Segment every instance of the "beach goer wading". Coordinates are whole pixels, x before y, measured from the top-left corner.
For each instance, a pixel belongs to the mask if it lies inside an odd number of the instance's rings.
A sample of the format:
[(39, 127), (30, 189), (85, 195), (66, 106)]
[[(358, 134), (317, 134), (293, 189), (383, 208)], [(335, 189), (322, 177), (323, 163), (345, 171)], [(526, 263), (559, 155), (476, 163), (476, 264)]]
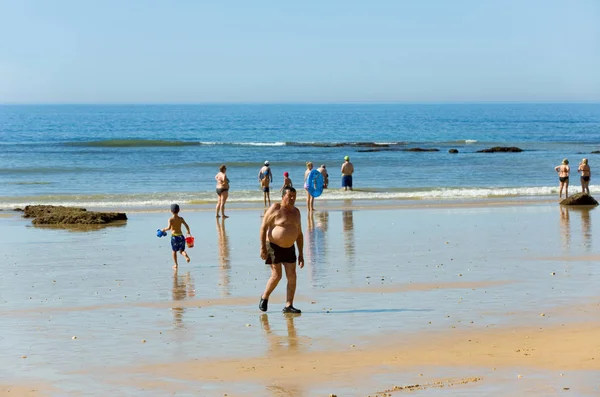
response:
[(264, 206), (267, 207), (267, 200), (269, 206), (271, 205), (270, 194), (270, 184), (273, 179), (272, 173), (270, 167), (270, 161), (265, 161), (263, 167), (259, 170), (258, 179), (261, 186), (263, 192)]
[(293, 184), (291, 178), (289, 178), (289, 174), (287, 171), (283, 173), (284, 179), (282, 187), (280, 188), (280, 192), (282, 192), (284, 188), (288, 187), (293, 187)]
[(322, 164), (317, 170), (322, 174), (324, 183), (323, 184), (323, 189), (327, 189), (328, 187), (328, 175), (325, 164)]
[(229, 180), (226, 174), (226, 165), (221, 165), (219, 169), (219, 173), (214, 177), (217, 182), (216, 187), (216, 192), (218, 199), (216, 209), (216, 218), (220, 217), (219, 213), (220, 211), (224, 219), (229, 217), (224, 214), (225, 203), (227, 202), (229, 187)]
[(309, 212), (314, 210), (314, 198), (309, 192), (308, 177), (313, 168), (313, 163), (309, 161), (306, 164), (307, 169), (305, 170), (304, 179), (304, 188), (306, 191), (306, 201), (307, 209)]
[(563, 187), (565, 191), (565, 198), (569, 197), (568, 196), (569, 176), (570, 170), (569, 163), (568, 159), (564, 158), (559, 166), (555, 167), (555, 171), (558, 173), (559, 179), (559, 199), (562, 197)]
[(582, 188), (582, 193), (585, 194), (589, 195), (590, 194), (589, 189), (589, 184), (591, 176), (591, 170), (588, 164), (588, 160), (587, 158), (583, 158), (578, 168), (578, 172), (581, 173), (580, 179)]
[[(301, 269), (304, 265), (303, 246), (304, 246), (300, 212), (295, 206), (296, 190), (292, 187), (284, 187), (282, 194), (282, 202), (273, 204), (265, 213), (260, 230), (260, 257), (271, 266), (271, 275), (261, 296), (258, 308), (265, 313), (268, 309), (268, 301), (271, 294), (277, 286), (282, 277), (282, 267), (285, 268), (287, 283), (286, 304), (283, 310), (284, 313), (302, 313), (292, 305), (296, 289), (296, 261)], [(295, 244), (298, 250), (298, 257), (296, 257)]]
[(352, 175), (354, 171), (353, 164), (349, 160), (349, 156), (344, 156), (344, 162), (341, 167), (342, 181), (342, 186), (346, 192), (349, 188), (349, 190), (353, 191), (353, 182)]

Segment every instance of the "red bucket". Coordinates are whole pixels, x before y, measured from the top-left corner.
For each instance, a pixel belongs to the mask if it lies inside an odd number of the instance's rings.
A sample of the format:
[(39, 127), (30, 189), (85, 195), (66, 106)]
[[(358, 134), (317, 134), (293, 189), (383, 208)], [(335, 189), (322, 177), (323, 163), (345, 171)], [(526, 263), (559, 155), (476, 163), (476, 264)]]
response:
[(185, 240), (188, 248), (190, 248), (194, 247), (194, 237), (190, 236), (187, 236)]

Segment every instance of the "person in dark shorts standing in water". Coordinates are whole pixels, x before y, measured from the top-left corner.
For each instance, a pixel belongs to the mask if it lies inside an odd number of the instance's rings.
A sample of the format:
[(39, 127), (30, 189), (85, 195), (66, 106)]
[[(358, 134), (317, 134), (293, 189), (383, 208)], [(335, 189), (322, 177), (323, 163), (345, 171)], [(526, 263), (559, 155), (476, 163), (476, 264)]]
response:
[(264, 206), (267, 207), (267, 200), (269, 206), (271, 206), (270, 193), (270, 184), (273, 180), (272, 173), (270, 167), (270, 161), (265, 161), (263, 166), (260, 170), (258, 175), (258, 179), (260, 184), (263, 191)]
[(226, 174), (226, 165), (221, 165), (219, 169), (219, 173), (215, 176), (216, 184), (216, 193), (218, 197), (218, 200), (216, 208), (216, 218), (220, 217), (219, 212), (221, 212), (221, 215), (225, 218), (229, 218), (224, 214), (225, 208), (225, 204), (227, 200), (228, 196), (229, 186), (229, 180)]
[(569, 163), (568, 159), (564, 158), (560, 166), (555, 167), (555, 171), (559, 174), (559, 199), (562, 197), (563, 187), (565, 191), (565, 198), (569, 197), (568, 196), (569, 176), (570, 170)]
[[(296, 261), (301, 269), (304, 265), (303, 248), (303, 236), (300, 212), (295, 206), (296, 190), (290, 186), (286, 186), (283, 190), (281, 203), (273, 204), (265, 213), (260, 230), (260, 257), (271, 266), (271, 276), (268, 281), (264, 293), (260, 296), (259, 309), (265, 313), (268, 308), (268, 301), (271, 294), (277, 286), (282, 277), (282, 267), (286, 269), (287, 285), (286, 304), (282, 313), (302, 313), (292, 305), (295, 294), (297, 277), (296, 270)], [(298, 256), (296, 258), (295, 244), (297, 244)]]
[(344, 162), (341, 168), (342, 180), (342, 186), (346, 192), (349, 188), (349, 190), (353, 191), (353, 184), (352, 175), (354, 171), (353, 164), (349, 160), (349, 156), (344, 156)]

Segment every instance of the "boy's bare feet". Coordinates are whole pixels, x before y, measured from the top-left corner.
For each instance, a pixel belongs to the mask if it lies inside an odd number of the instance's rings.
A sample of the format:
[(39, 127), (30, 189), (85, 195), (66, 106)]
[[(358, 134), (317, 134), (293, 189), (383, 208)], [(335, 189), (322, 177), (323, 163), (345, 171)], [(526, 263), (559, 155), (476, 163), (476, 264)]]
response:
[(187, 253), (185, 251), (183, 252), (182, 253), (185, 258), (187, 263), (189, 263), (191, 260)]
[(178, 268), (178, 264), (175, 264), (172, 268), (177, 270)]

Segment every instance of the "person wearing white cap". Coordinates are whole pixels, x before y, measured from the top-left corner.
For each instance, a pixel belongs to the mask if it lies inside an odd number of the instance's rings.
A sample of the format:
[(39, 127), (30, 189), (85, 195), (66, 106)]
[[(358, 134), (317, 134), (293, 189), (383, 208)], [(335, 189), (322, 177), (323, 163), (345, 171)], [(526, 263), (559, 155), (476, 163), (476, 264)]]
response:
[(344, 156), (344, 162), (341, 168), (342, 180), (342, 186), (346, 192), (349, 188), (349, 190), (353, 191), (353, 186), (352, 175), (354, 171), (353, 164), (349, 160), (349, 156)]
[(258, 175), (258, 179), (263, 192), (264, 205), (266, 208), (268, 200), (268, 206), (271, 207), (270, 194), (270, 184), (273, 180), (272, 173), (270, 167), (270, 161), (265, 161), (263, 166), (260, 170)]

